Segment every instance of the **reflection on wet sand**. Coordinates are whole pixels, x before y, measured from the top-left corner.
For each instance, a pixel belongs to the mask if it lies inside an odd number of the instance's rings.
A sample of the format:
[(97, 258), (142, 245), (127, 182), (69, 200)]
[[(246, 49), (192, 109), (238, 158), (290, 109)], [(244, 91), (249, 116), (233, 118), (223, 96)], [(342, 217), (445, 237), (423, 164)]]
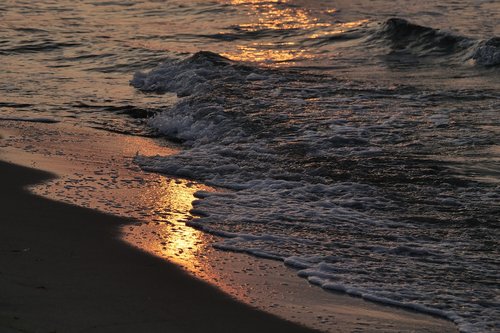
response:
[(202, 255), (206, 252), (209, 245), (207, 241), (208, 236), (195, 229), (185, 226), (185, 222), (192, 218), (190, 211), (192, 208), (192, 202), (195, 200), (194, 193), (199, 190), (211, 190), (210, 188), (184, 180), (161, 177), (160, 181), (154, 187), (146, 188), (142, 194), (140, 200), (144, 203), (144, 207), (152, 207), (148, 215), (152, 217), (151, 221), (143, 226), (138, 227), (139, 233), (143, 235), (148, 234), (153, 237), (145, 245), (149, 250), (161, 255), (191, 271), (203, 270), (204, 265)]
[[(1, 155), (4, 160), (11, 160), (19, 164), (38, 167), (58, 174), (59, 178), (34, 186), (32, 192), (53, 199), (133, 219), (138, 223), (124, 227), (123, 234), (126, 241), (141, 249), (166, 258), (193, 272), (200, 271), (208, 271), (204, 267), (207, 263), (205, 258), (206, 252), (211, 251), (210, 236), (185, 225), (186, 220), (193, 218), (190, 213), (196, 190), (215, 191), (211, 188), (185, 179), (173, 179), (163, 175), (146, 173), (140, 170), (133, 162), (134, 155), (139, 154), (148, 156), (157, 154), (168, 155), (178, 151), (153, 139), (134, 136), (125, 136), (112, 133), (59, 124), (56, 131), (54, 125), (11, 122), (2, 122), (0, 129), (4, 136), (1, 143)], [(215, 273), (211, 273), (212, 279), (216, 279)]]
[[(29, 188), (34, 193), (52, 199), (133, 219), (137, 222), (125, 225), (122, 230), (122, 239), (135, 247), (173, 262), (198, 277), (216, 285), (226, 292), (241, 300), (266, 307), (272, 301), (266, 297), (271, 293), (266, 285), (260, 297), (265, 301), (260, 303), (254, 289), (257, 284), (267, 281), (262, 277), (281, 267), (281, 263), (270, 263), (229, 253), (220, 253), (212, 247), (213, 237), (185, 225), (186, 221), (194, 217), (190, 213), (196, 190), (213, 191), (216, 189), (184, 179), (173, 179), (164, 175), (145, 173), (132, 163), (134, 155), (174, 154), (177, 150), (153, 139), (129, 136), (60, 124), (36, 124), (7, 121), (0, 121), (0, 153), (2, 160), (51, 171), (59, 176), (55, 179)], [(290, 273), (293, 281), (295, 281), (295, 273)]]

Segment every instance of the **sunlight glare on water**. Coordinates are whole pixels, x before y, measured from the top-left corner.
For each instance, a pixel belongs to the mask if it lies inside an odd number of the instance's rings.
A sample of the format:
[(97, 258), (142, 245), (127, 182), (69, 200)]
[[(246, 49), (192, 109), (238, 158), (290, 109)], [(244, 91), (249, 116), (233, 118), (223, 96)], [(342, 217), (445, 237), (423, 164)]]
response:
[[(128, 156), (144, 169), (183, 179), (179, 182), (152, 177), (121, 179), (115, 168), (100, 170), (87, 181), (76, 175), (67, 181), (71, 192), (75, 183), (86, 186), (96, 180), (110, 182), (103, 191), (117, 192), (117, 198), (103, 203), (119, 211), (122, 198), (135, 207), (131, 213), (151, 220), (137, 228), (141, 240), (172, 260), (195, 262), (207, 249), (202, 237), (212, 237), (193, 230), (179, 230), (185, 223), (227, 238), (218, 241), (217, 248), (283, 260), (309, 281), (328, 289), (445, 316), (468, 332), (498, 331), (498, 306), (490, 283), (498, 273), (498, 133), (500, 41), (500, 6), (497, 1), (448, 0), (439, 2), (428, 0), (402, 4), (389, 0), (192, 1), (188, 0), (36, 1), (6, 0), (0, 3), (0, 53), (2, 57), (0, 89), (0, 116), (56, 118), (62, 123), (171, 140), (180, 148), (175, 154), (143, 150)], [(228, 193), (210, 193), (200, 199), (190, 213), (196, 189), (187, 179), (227, 189)], [(146, 195), (132, 196), (143, 190), (146, 183)], [(78, 200), (84, 191), (71, 193)]]

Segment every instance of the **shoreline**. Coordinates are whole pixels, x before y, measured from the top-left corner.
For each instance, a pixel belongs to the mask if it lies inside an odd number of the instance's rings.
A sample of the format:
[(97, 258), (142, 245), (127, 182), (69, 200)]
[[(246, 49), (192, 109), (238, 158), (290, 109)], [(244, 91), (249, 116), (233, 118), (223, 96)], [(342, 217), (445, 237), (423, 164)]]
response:
[[(159, 154), (175, 153), (176, 148), (160, 146), (150, 139), (115, 134), (60, 124), (16, 123), (1, 121), (0, 126), (0, 144), (0, 159), (55, 172), (60, 177), (29, 189), (42, 196), (75, 204), (117, 215), (131, 217), (136, 220), (121, 227), (121, 238), (137, 250), (154, 255), (168, 265), (175, 264), (186, 272), (215, 286), (239, 301), (286, 319), (321, 330), (331, 332), (346, 332), (356, 330), (367, 332), (457, 332), (456, 327), (449, 321), (414, 312), (373, 303), (341, 294), (328, 293), (298, 277), (292, 269), (284, 267), (283, 263), (251, 257), (244, 254), (224, 252), (211, 248), (215, 236), (208, 235), (184, 225), (184, 220), (189, 217), (190, 202), (196, 189), (212, 190), (194, 182), (141, 172), (131, 161), (135, 153), (148, 154)], [(95, 147), (100, 147), (100, 154), (95, 153)]]
[(191, 277), (174, 265), (127, 246), (118, 237), (120, 227), (133, 221), (41, 198), (27, 192), (21, 187), (49, 179), (49, 175), (44, 172), (0, 162), (0, 177), (4, 207), (1, 228), (1, 265), (2, 269), (0, 326), (12, 332), (31, 331), (90, 332), (166, 332), (200, 332), (209, 330), (216, 332), (253, 331), (274, 332), (278, 331), (297, 332), (313, 332), (313, 330), (296, 325), (235, 301), (215, 288)]

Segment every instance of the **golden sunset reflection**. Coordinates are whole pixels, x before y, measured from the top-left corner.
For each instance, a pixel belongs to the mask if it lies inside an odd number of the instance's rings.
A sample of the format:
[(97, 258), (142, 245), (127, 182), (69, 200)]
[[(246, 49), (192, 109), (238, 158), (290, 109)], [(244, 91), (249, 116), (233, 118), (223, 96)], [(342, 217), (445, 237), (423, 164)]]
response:
[(255, 0), (249, 1), (231, 0), (230, 3), (234, 5), (245, 5), (250, 6), (249, 16), (256, 19), (248, 23), (239, 24), (238, 28), (248, 31), (256, 31), (264, 29), (276, 30), (281, 29), (285, 30), (294, 29), (309, 29), (317, 27), (322, 27), (329, 26), (329, 23), (320, 22), (319, 19), (313, 16), (306, 9), (287, 7), (281, 8), (280, 4), (286, 3), (286, 1), (261, 1)]
[(222, 55), (236, 61), (254, 62), (263, 63), (269, 62), (270, 63), (277, 63), (290, 62), (299, 59), (303, 59), (309, 57), (304, 50), (296, 49), (266, 49), (264, 44), (256, 44), (258, 43), (249, 46), (245, 45), (239, 45), (233, 53), (223, 53)]
[(148, 215), (152, 217), (152, 222), (140, 228), (142, 233), (154, 234), (154, 237), (149, 237), (147, 247), (152, 251), (161, 255), (183, 266), (189, 270), (199, 270), (203, 265), (203, 254), (209, 245), (207, 241), (207, 235), (195, 229), (185, 226), (186, 221), (194, 217), (190, 213), (192, 207), (192, 203), (195, 199), (194, 193), (199, 190), (212, 191), (209, 187), (187, 181), (188, 180), (172, 179), (161, 177), (158, 181), (157, 185), (150, 187), (144, 191), (141, 199), (146, 207), (152, 207)]
[[(148, 156), (169, 156), (179, 151), (174, 147), (165, 145), (164, 141), (138, 136), (129, 136), (66, 124), (37, 124), (36, 128), (31, 124), (22, 122), (4, 123), (0, 127), (0, 137), (12, 147), (2, 147), (2, 156), (21, 165), (38, 167), (43, 170), (49, 170), (60, 177), (30, 187), (30, 191), (47, 198), (72, 204), (131, 219), (121, 227), (121, 238), (129, 244), (141, 250), (174, 263), (197, 276), (218, 285), (235, 294), (239, 293), (238, 286), (230, 288), (222, 285), (227, 280), (220, 276), (221, 272), (213, 266), (222, 256), (213, 250), (214, 237), (186, 225), (186, 222), (194, 217), (190, 212), (197, 191), (214, 192), (214, 188), (185, 179), (173, 179), (160, 174), (144, 172), (133, 161), (133, 157), (137, 154)], [(22, 152), (28, 144), (32, 145), (29, 152)], [(234, 261), (228, 260), (228, 265)]]
[[(272, 30), (296, 30), (305, 31), (314, 29), (331, 27), (331, 23), (322, 22), (319, 18), (315, 16), (308, 10), (301, 8), (282, 5), (287, 3), (287, 1), (243, 0), (229, 0), (228, 2), (233, 5), (246, 6), (248, 22), (240, 22), (236, 25), (239, 30), (250, 32), (262, 32), (265, 38), (266, 31), (271, 31), (269, 37), (273, 39)], [(237, 45), (234, 51), (225, 52), (223, 55), (233, 60), (262, 63), (291, 63), (295, 60), (311, 58), (313, 55), (308, 55), (306, 50), (297, 45), (292, 42), (284, 42), (271, 44), (268, 42), (254, 42), (250, 44), (243, 44)], [(282, 37), (287, 38), (286, 31)], [(335, 9), (327, 9), (326, 12), (330, 11)]]
[(309, 38), (314, 39), (323, 37), (331, 35), (336, 35), (344, 33), (350, 29), (356, 28), (368, 23), (370, 21), (366, 19), (361, 19), (363, 20), (351, 21), (353, 22), (338, 23), (333, 26), (332, 24), (331, 29), (315, 33), (310, 35)]
[(131, 157), (137, 154), (145, 156), (164, 155), (169, 155), (173, 154), (177, 152), (177, 150), (171, 147), (165, 146), (161, 146), (155, 141), (151, 141), (145, 140), (141, 137), (131, 136), (125, 136), (123, 140), (119, 146), (125, 156), (129, 156)]

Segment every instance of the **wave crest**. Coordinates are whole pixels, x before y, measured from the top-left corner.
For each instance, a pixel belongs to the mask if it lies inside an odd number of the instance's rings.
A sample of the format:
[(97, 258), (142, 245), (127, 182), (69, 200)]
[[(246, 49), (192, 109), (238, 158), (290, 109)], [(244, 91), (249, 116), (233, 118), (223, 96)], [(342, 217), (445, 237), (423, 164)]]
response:
[(381, 42), (389, 46), (391, 50), (390, 54), (411, 54), (421, 58), (430, 58), (437, 61), (463, 63), (473, 60), (476, 65), (488, 67), (497, 66), (500, 62), (500, 37), (495, 37), (485, 40), (477, 40), (437, 29), (416, 24), (401, 18), (391, 18), (384, 22), (380, 28), (368, 39), (372, 42)]
[(495, 37), (480, 43), (474, 51), (472, 57), (476, 62), (477, 64), (489, 67), (492, 66), (496, 66), (500, 65), (500, 37)]

